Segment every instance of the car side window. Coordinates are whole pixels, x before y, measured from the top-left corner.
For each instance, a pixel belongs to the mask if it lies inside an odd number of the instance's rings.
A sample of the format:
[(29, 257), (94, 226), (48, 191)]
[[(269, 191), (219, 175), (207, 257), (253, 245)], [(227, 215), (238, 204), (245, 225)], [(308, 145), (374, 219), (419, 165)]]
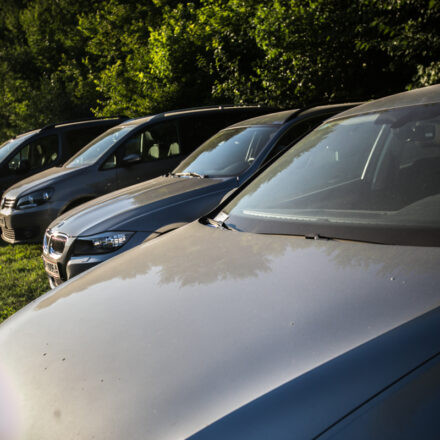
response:
[(147, 162), (165, 159), (182, 154), (177, 129), (175, 122), (171, 121), (149, 126), (143, 131), (139, 132), (125, 142), (119, 149), (117, 155), (120, 160), (130, 155), (134, 154), (140, 156), (142, 162)]
[(112, 153), (103, 164), (100, 168), (104, 170), (108, 169), (112, 169), (116, 167), (117, 165), (117, 157), (115, 153)]
[(316, 127), (331, 115), (326, 115), (322, 115), (304, 120), (292, 125), (280, 138), (277, 143), (269, 154), (266, 158), (264, 162), (265, 163), (284, 150), (291, 144), (302, 137), (310, 131)]
[(8, 164), (9, 169), (16, 170), (20, 168), (24, 169), (33, 170), (50, 166), (58, 159), (59, 153), (59, 144), (57, 134), (40, 138), (23, 146), (17, 154), (12, 158)]

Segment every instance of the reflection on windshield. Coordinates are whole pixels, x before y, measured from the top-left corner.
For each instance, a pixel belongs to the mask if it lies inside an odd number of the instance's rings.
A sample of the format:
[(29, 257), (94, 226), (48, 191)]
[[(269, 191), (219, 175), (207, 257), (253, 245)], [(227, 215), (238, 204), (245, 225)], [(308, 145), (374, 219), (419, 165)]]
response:
[[(330, 122), (316, 129), (277, 161), (251, 184), (225, 209), (230, 217), (227, 222), (241, 230), (270, 233), (310, 234), (370, 241), (405, 243), (417, 242), (415, 235), (402, 239), (402, 234), (408, 234), (408, 228), (417, 228), (418, 233), (432, 228), (440, 230), (440, 105), (436, 104), (422, 107), (417, 106), (354, 117), (343, 120)], [(393, 229), (407, 232), (393, 235)], [(377, 241), (374, 237), (374, 227), (378, 232)]]
[(259, 127), (239, 128), (222, 130), (203, 144), (176, 168), (173, 174), (188, 173), (195, 173), (210, 177), (216, 177), (235, 176), (240, 174), (250, 167), (265, 146), (274, 134), (278, 127)]
[(87, 145), (68, 161), (65, 165), (66, 168), (75, 168), (90, 165), (94, 163), (99, 159), (119, 140), (136, 126), (129, 126), (127, 127), (113, 127), (102, 134)]
[(29, 134), (24, 136), (20, 136), (20, 137), (15, 139), (11, 139), (7, 141), (0, 146), (0, 162), (4, 159), (20, 144), (25, 140), (32, 136), (32, 133)]

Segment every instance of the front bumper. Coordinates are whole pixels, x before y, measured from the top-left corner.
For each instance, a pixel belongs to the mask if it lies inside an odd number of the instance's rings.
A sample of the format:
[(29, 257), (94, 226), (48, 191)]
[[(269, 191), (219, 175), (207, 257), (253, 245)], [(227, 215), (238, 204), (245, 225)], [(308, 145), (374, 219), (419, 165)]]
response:
[(43, 259), (52, 264), (57, 266), (59, 277), (54, 276), (45, 265), (46, 272), (48, 277), (51, 288), (57, 287), (64, 282), (97, 265), (108, 260), (113, 257), (135, 247), (145, 241), (156, 237), (160, 234), (142, 231), (134, 234), (126, 244), (116, 251), (103, 254), (74, 256), (72, 255), (73, 247), (76, 237), (67, 237), (63, 251), (60, 255), (50, 255), (48, 248), (43, 248)]
[(49, 203), (25, 210), (19, 210), (12, 208), (3, 208), (0, 212), (0, 224), (2, 231), (1, 237), (5, 241), (12, 244), (21, 243), (41, 242), (46, 228), (58, 215), (58, 209)]

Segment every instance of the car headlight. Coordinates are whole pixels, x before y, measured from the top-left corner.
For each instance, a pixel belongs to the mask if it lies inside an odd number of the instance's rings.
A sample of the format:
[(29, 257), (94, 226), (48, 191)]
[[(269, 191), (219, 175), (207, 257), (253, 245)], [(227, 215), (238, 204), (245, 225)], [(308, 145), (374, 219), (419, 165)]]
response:
[(86, 237), (78, 237), (74, 243), (73, 254), (76, 255), (83, 255), (100, 254), (112, 252), (122, 247), (131, 237), (135, 233), (131, 232), (121, 232), (108, 232)]
[(19, 198), (16, 205), (17, 209), (26, 209), (35, 207), (47, 202), (52, 196), (54, 191), (51, 187), (43, 190), (37, 191), (27, 195)]

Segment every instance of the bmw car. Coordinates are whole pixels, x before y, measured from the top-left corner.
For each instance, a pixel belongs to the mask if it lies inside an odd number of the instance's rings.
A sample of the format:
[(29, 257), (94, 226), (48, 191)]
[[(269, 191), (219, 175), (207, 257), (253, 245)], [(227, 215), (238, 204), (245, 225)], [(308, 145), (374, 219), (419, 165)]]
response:
[(134, 248), (82, 274), (31, 303), (0, 325), (0, 438), (7, 440), (38, 439), (179, 439), (202, 440), (232, 439), (275, 440), (308, 439), (332, 440), (363, 439), (437, 439), (440, 431), (440, 208), (440, 86), (433, 86), (383, 98), (355, 107), (328, 120), (248, 182), (210, 214), (183, 227)]

